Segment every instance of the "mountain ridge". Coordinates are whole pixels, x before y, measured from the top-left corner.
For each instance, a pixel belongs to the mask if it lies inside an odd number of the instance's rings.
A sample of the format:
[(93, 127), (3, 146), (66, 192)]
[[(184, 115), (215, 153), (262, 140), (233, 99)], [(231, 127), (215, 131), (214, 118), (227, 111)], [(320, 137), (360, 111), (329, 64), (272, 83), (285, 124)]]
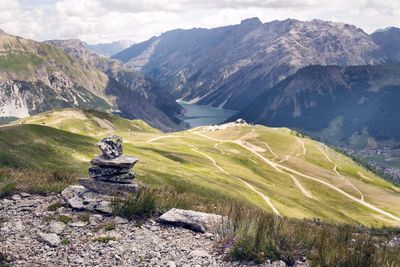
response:
[(303, 21), (291, 19), (261, 23), (259, 19), (253, 18), (244, 21), (240, 24), (210, 29), (172, 30), (130, 47), (113, 56), (127, 65), (139, 70), (157, 81), (172, 92), (178, 98), (189, 102), (236, 110), (240, 110), (244, 108), (259, 95), (266, 91), (278, 82), (293, 74), (299, 69), (308, 65), (346, 65), (377, 64), (385, 62), (387, 58), (381, 48), (372, 40), (371, 36), (355, 26), (347, 24), (319, 20)]
[[(0, 35), (0, 82), (3, 89), (0, 104), (0, 117), (24, 117), (55, 108), (78, 107), (90, 109), (114, 110), (124, 116), (131, 118), (141, 118), (164, 130), (169, 131), (179, 128), (181, 123), (178, 117), (182, 111), (181, 107), (163, 90), (154, 82), (148, 79), (141, 74), (124, 67), (118, 62), (89, 52), (80, 40), (60, 41), (51, 43), (45, 42), (40, 42), (11, 35), (4, 32)], [(60, 43), (68, 44), (65, 51), (55, 46)]]

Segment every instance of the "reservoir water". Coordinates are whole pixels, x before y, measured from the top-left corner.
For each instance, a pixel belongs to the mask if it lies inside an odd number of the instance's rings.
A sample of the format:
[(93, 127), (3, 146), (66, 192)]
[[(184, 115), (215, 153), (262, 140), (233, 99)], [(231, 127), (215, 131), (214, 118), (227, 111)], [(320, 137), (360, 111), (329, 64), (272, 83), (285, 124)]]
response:
[(185, 110), (183, 120), (187, 123), (192, 127), (213, 125), (223, 123), (227, 119), (237, 113), (237, 111), (219, 108), (216, 108), (204, 105), (190, 104), (179, 101), (177, 101)]

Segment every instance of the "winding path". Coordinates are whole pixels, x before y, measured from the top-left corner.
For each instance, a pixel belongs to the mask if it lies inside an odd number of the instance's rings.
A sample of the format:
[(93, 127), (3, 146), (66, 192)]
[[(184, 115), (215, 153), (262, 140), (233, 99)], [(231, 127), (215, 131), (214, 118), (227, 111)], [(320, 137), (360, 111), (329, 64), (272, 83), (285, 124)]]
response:
[(236, 140), (227, 140), (214, 138), (198, 132), (193, 132), (196, 134), (205, 138), (216, 141), (221, 142), (228, 142), (232, 143), (237, 144), (242, 147), (249, 151), (258, 157), (263, 161), (272, 167), (276, 170), (280, 168), (289, 172), (308, 179), (319, 183), (324, 185), (354, 201), (376, 212), (386, 216), (396, 221), (400, 222), (400, 218), (373, 205), (369, 203), (362, 199), (357, 198), (348, 193), (341, 189), (327, 182), (311, 176), (307, 175), (285, 166), (281, 165), (270, 160), (266, 158), (259, 153), (253, 149), (248, 147), (241, 142)]
[(157, 137), (147, 140), (147, 144), (148, 143), (154, 142), (161, 139), (173, 138), (177, 138), (184, 137), (186, 136), (170, 135), (164, 135), (166, 136), (161, 136)]
[[(272, 203), (269, 197), (256, 189), (256, 188), (241, 178), (235, 177), (245, 184), (245, 185), (260, 196), (261, 196), (263, 200), (267, 203), (275, 214), (281, 217), (283, 216), (280, 213)], [(213, 164), (216, 168), (222, 172), (227, 175), (230, 175), (230, 173), (228, 172), (220, 166), (217, 163), (212, 157), (205, 153), (198, 150), (199, 149), (195, 147), (191, 149), (193, 151), (200, 154), (205, 157), (209, 159)]]
[(336, 163), (334, 163), (331, 159), (320, 146), (316, 145), (315, 145), (328, 160), (330, 163), (334, 164), (334, 166), (332, 170), (341, 178), (344, 180), (360, 194), (360, 199), (363, 200), (364, 200), (364, 197), (361, 191), (355, 186), (350, 181), (337, 171), (337, 167), (338, 167)]
[(267, 142), (260, 142), (265, 145), (271, 153), (272, 155), (273, 153), (274, 158), (270, 159), (273, 160), (274, 160), (278, 158), (277, 154), (275, 153), (274, 152), (271, 148)]
[(227, 171), (217, 164), (215, 160), (210, 156), (207, 154), (200, 151), (196, 148), (192, 148), (191, 150), (202, 155), (207, 158), (212, 162), (215, 167), (225, 174), (230, 175)]

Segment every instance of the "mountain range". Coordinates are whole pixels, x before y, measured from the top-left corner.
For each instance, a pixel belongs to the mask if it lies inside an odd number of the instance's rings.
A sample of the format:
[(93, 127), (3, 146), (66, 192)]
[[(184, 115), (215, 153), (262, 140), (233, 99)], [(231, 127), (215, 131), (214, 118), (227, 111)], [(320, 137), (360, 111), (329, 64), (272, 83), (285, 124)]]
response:
[(387, 65), (349, 66), (345, 67), (335, 66), (311, 66), (301, 69), (260, 96), (245, 109), (234, 117), (239, 118), (244, 118), (255, 123), (266, 124), (277, 127), (283, 126), (298, 129), (317, 137), (327, 142), (338, 146), (343, 144), (360, 149), (366, 147), (373, 148), (377, 146), (376, 141), (393, 140), (400, 141), (400, 119), (397, 115), (399, 110), (400, 96), (400, 64)]
[(110, 57), (115, 54), (127, 48), (133, 44), (135, 42), (128, 40), (118, 40), (120, 41), (116, 41), (108, 43), (102, 43), (92, 44), (84, 43), (85, 47), (91, 51), (100, 55), (107, 56), (105, 57)]
[(355, 26), (347, 24), (317, 20), (309, 21), (288, 20), (263, 23), (257, 18), (243, 20), (239, 25), (208, 29), (173, 30), (152, 38), (147, 41), (133, 45), (117, 54), (113, 57), (138, 70), (157, 81), (163, 86), (179, 98), (189, 102), (236, 110), (241, 110), (245, 108), (256, 98), (301, 68), (311, 65), (357, 65), (378, 64), (397, 60), (391, 58), (393, 52), (388, 51), (386, 46), (381, 42), (375, 40), (387, 39), (379, 37), (377, 32), (374, 38)]
[(89, 109), (109, 110), (128, 118), (140, 118), (145, 120), (155, 127), (168, 131), (174, 130), (180, 127), (180, 121), (178, 117), (182, 110), (169, 93), (161, 88), (158, 84), (136, 71), (125, 67), (117, 61), (106, 58), (90, 52), (86, 49), (84, 44), (78, 40), (38, 42), (0, 32), (0, 117), (24, 117), (51, 109), (70, 107), (77, 107)]
[[(172, 131), (184, 127), (181, 120), (183, 110), (174, 100), (179, 99), (188, 102), (241, 111), (233, 119), (242, 117), (249, 121), (268, 125), (293, 127), (332, 144), (344, 144), (359, 148), (368, 140), (385, 140), (391, 137), (397, 142), (399, 130), (394, 125), (397, 108), (395, 104), (396, 91), (387, 89), (398, 86), (398, 64), (400, 57), (400, 30), (393, 27), (368, 34), (353, 25), (319, 20), (303, 21), (290, 19), (263, 23), (257, 18), (250, 18), (237, 25), (208, 29), (173, 30), (132, 46), (109, 58), (97, 54), (89, 50), (87, 44), (78, 40), (54, 40), (41, 43), (2, 33), (3, 53), (1, 69), (4, 91), (0, 107), (1, 117), (22, 117), (50, 109), (70, 106), (93, 109), (110, 110), (127, 118), (139, 118), (164, 131)], [(357, 135), (367, 137), (354, 146)], [(332, 125), (338, 126), (341, 130), (333, 135)], [(380, 99), (393, 101), (386, 105), (379, 104)], [(381, 113), (372, 115), (372, 110)], [(351, 118), (356, 113), (359, 119)]]

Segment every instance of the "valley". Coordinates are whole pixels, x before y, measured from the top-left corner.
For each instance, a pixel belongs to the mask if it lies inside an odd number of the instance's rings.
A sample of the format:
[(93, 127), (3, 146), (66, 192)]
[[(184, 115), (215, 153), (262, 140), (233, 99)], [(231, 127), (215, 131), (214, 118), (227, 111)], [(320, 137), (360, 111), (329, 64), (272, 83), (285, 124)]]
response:
[(63, 266), (136, 266), (329, 267), (400, 267), (400, 21), (400, 2), (369, 0), (360, 1), (236, 0), (223, 1), (161, 0), (76, 1), (56, 0), (3, 0), (0, 7), (0, 267)]
[[(295, 132), (285, 128), (269, 128), (265, 126), (229, 123), (218, 126), (197, 127), (190, 130), (167, 134), (162, 133), (139, 121), (130, 121), (105, 113), (74, 110), (59, 110), (33, 116), (0, 128), (0, 157), (3, 161), (3, 165), (16, 168), (67, 169), (79, 175), (84, 175), (88, 166), (88, 159), (95, 155), (97, 149), (92, 145), (97, 140), (111, 133), (115, 133), (123, 137), (125, 141), (126, 153), (138, 156), (141, 159), (137, 166), (137, 180), (153, 187), (171, 187), (194, 195), (202, 202), (238, 201), (279, 215), (295, 218), (319, 218), (324, 221), (341, 222), (371, 226), (398, 226), (400, 222), (400, 189), (373, 174), (343, 155), (313, 140), (296, 136)], [(27, 151), (35, 151), (36, 156), (33, 160)], [(76, 144), (71, 153), (71, 144)], [(66, 157), (70, 160), (58, 160)]]

